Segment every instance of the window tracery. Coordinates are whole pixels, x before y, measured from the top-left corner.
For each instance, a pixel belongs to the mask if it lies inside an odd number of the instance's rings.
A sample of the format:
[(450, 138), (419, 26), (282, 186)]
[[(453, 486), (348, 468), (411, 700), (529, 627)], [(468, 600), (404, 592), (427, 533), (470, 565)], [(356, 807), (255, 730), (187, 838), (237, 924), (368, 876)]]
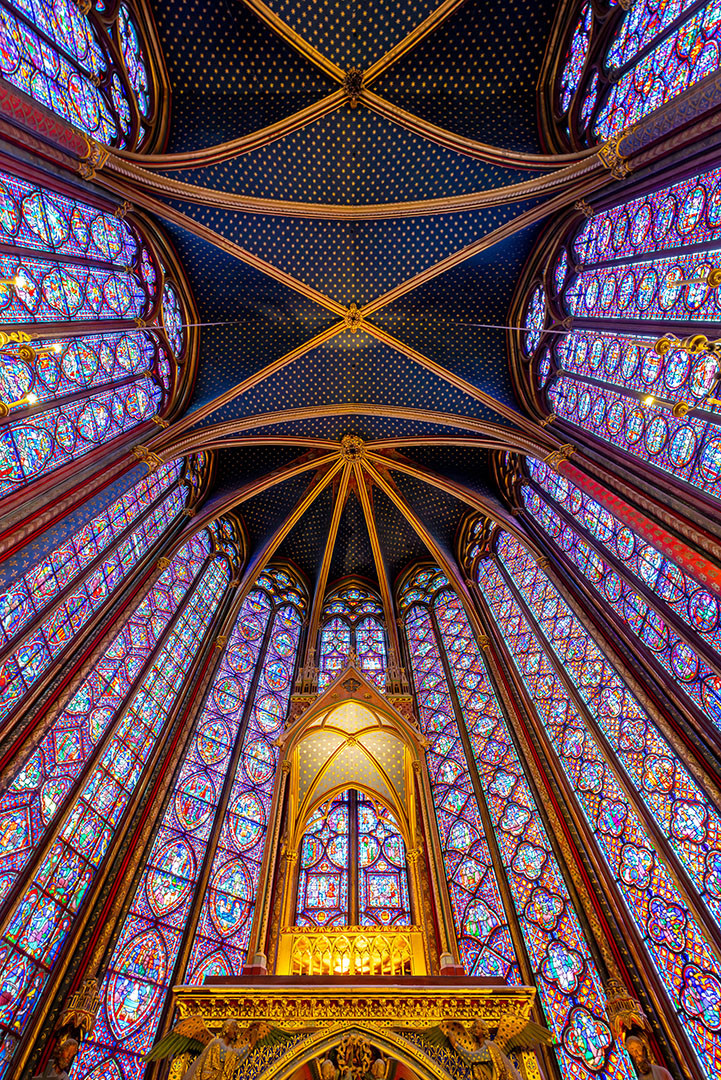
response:
[(324, 690), (349, 662), (352, 654), (361, 671), (383, 691), (385, 687), (385, 672), (387, 660), (386, 638), (383, 621), (383, 610), (379, 600), (371, 591), (354, 583), (336, 588), (326, 600), (321, 617), (318, 690)]
[[(202, 712), (196, 722), (141, 879), (107, 969), (101, 992), (101, 1010), (92, 1038), (84, 1043), (79, 1061), (86, 1071), (112, 1060), (123, 1078), (140, 1078), (144, 1069), (143, 1057), (153, 1044), (192, 914), (194, 891), (216, 831), (216, 816), (237, 752), (237, 743), (260, 656), (265, 645), (264, 665), (255, 693), (254, 718), (261, 717), (265, 734), (277, 715), (263, 696), (265, 682), (288, 684), (294, 657), (296, 620), (290, 617), (291, 608), (280, 607), (269, 642), (266, 634), (282, 592), (271, 568), (243, 603)], [(243, 920), (251, 916), (255, 888), (248, 879), (248, 863), (238, 856), (264, 844), (267, 804), (262, 806), (262, 793), (255, 788), (236, 795), (229, 803), (218, 848), (222, 865), (212, 876), (211, 921), (220, 925), (226, 945), (237, 947)], [(199, 935), (186, 979), (198, 983), (218, 965), (217, 955), (207, 950), (214, 943)], [(154, 956), (154, 964), (143, 965), (142, 956)]]
[(532, 304), (542, 286), (531, 286), (523, 350), (547, 407), (560, 419), (630, 457), (716, 500), (721, 476), (721, 406), (714, 395), (721, 370), (716, 352), (705, 337), (687, 338), (689, 332), (701, 333), (719, 320), (720, 305), (721, 171), (718, 167), (597, 212), (577, 229), (568, 244), (559, 244), (547, 272), (555, 285), (540, 317)]
[(629, 7), (609, 3), (605, 8), (588, 3), (583, 6), (571, 30), (555, 88), (555, 116), (562, 123), (573, 145), (604, 141), (623, 131), (718, 70), (721, 32), (721, 9), (715, 0), (639, 0)]
[[(0, 497), (13, 493), (62, 465), (81, 458), (169, 408), (182, 392), (179, 365), (190, 371), (188, 340), (180, 294), (153, 240), (136, 225), (107, 210), (17, 175), (0, 171), (0, 311), (8, 332), (20, 336), (3, 344), (0, 394), (5, 415), (0, 420)], [(105, 330), (102, 324), (112, 322), (112, 330)]]
[[(718, 730), (721, 726), (721, 679), (717, 673), (721, 640), (718, 602), (715, 596), (583, 492), (538, 461), (527, 460), (529, 475), (538, 487), (523, 483), (521, 491), (527, 509), (550, 537), (556, 541), (598, 593), (673, 680), (680, 693), (687, 696)], [(589, 543), (576, 523), (583, 525), (597, 544)]]
[[(600, 978), (505, 720), (463, 607), (439, 570), (421, 571), (433, 581), (430, 589), (426, 583), (426, 594), (437, 589), (433, 605), (437, 622), (437, 640), (443, 649), (458, 698), (460, 714), (468, 736), (472, 760), (491, 821), (518, 922), (546, 1017), (559, 1042), (557, 1054), (563, 1076), (573, 1077), (585, 1075), (631, 1076), (629, 1063), (616, 1046), (605, 1019), (605, 996)], [(433, 791), (439, 820), (447, 806)], [(418, 593), (418, 574), (409, 584), (411, 593)], [(412, 667), (415, 675), (418, 657), (412, 650)]]
[(12, 997), (0, 1007), (0, 1027), (6, 1035), (0, 1053), (0, 1075), (5, 1075), (15, 1046), (74, 925), (103, 862), (125, 820), (125, 812), (170, 723), (186, 678), (203, 645), (231, 576), (227, 557), (212, 554), (210, 533), (204, 531), (193, 536), (178, 553), (53, 724), (47, 735), (3, 792), (2, 879), (5, 904), (1, 912), (0, 967), (2, 982)]
[[(495, 545), (496, 557), (479, 560), (476, 570), (478, 585), (507, 644), (509, 655), (530, 695), (549, 744), (567, 778), (570, 791), (579, 804), (653, 963), (689, 1034), (699, 1060), (709, 1079), (719, 1071), (721, 1047), (715, 1018), (721, 997), (721, 966), (704, 921), (718, 916), (719, 893), (716, 871), (717, 815), (711, 804), (536, 563), (515, 538), (499, 532)], [(673, 864), (677, 857), (695, 888), (692, 903)]]
[(300, 846), (296, 925), (329, 927), (364, 926), (411, 926), (411, 917), (405, 844), (396, 818), (380, 801), (354, 789), (339, 794), (316, 808), (309, 818)]
[(168, 464), (136, 484), (9, 586), (0, 598), (0, 720), (6, 721), (19, 706), (30, 690), (99, 612), (175, 522), (187, 503), (190, 486), (188, 480), (181, 481), (181, 472), (190, 477), (193, 466), (179, 460)]
[(87, 12), (72, 0), (1, 0), (0, 5), (0, 75), (18, 89), (100, 143), (131, 149), (146, 149), (156, 142), (156, 130), (163, 121), (159, 74), (147, 37), (151, 24), (146, 11), (135, 12), (127, 3), (89, 6)]
[(282, 568), (270, 567), (260, 577), (257, 584), (271, 603), (272, 618), (268, 622), (260, 661), (256, 664), (257, 682), (241, 746), (226, 813), (218, 834), (219, 839), (210, 870), (209, 885), (203, 904), (185, 974), (185, 981), (198, 982), (209, 975), (239, 975), (246, 959), (275, 782), (279, 751), (275, 743), (282, 730), (290, 699), (306, 598), (297, 580)]

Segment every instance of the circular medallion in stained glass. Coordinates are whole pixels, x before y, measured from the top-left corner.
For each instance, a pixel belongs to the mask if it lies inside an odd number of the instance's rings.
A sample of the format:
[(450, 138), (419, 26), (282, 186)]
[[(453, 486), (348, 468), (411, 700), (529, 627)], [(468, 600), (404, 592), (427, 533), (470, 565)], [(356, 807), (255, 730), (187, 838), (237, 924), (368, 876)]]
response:
[(244, 864), (242, 859), (236, 859), (221, 867), (211, 881), (209, 910), (212, 921), (220, 935), (228, 938), (242, 927), (252, 911), (254, 902), (254, 884)]
[(721, 727), (721, 676), (713, 675), (708, 677), (703, 681), (702, 688), (702, 697), (704, 708), (716, 725)]
[(629, 528), (623, 527), (618, 530), (616, 537), (616, 550), (623, 560), (631, 557), (636, 547), (636, 538)]
[(637, 306), (640, 311), (645, 311), (653, 302), (657, 292), (658, 286), (658, 278), (655, 270), (651, 269), (646, 269), (641, 275), (638, 283)]
[(266, 812), (261, 798), (255, 792), (242, 792), (230, 806), (229, 822), (232, 836), (239, 851), (246, 851), (256, 844), (265, 827), (266, 821)]
[(275, 772), (275, 754), (269, 743), (264, 739), (256, 739), (244, 750), (243, 763), (250, 782), (257, 785), (265, 783)]
[(648, 234), (651, 224), (653, 215), (649, 203), (644, 202), (638, 209), (634, 216), (631, 234), (632, 245), (637, 246), (642, 245)]
[(665, 358), (664, 382), (668, 389), (674, 391), (680, 389), (685, 383), (689, 375), (690, 363), (690, 359), (689, 354), (681, 350), (672, 350)]
[(225, 659), (226, 665), (239, 675), (247, 673), (252, 667), (255, 661), (256, 655), (256, 648), (247, 642), (241, 642), (235, 645), (232, 645), (228, 648)]
[(676, 218), (677, 210), (676, 205), (676, 201), (672, 195), (668, 195), (655, 204), (652, 228), (654, 238), (657, 243), (661, 241), (666, 235)]
[(185, 839), (179, 838), (172, 841), (153, 857), (153, 864), (146, 881), (146, 891), (149, 904), (156, 918), (162, 918), (183, 903), (187, 898), (192, 888), (196, 862), (191, 848)]
[(292, 657), (295, 647), (295, 638), (288, 630), (282, 629), (277, 631), (273, 634), (272, 641), (273, 648), (280, 656), (287, 657)]
[(273, 734), (279, 728), (284, 710), (282, 702), (272, 694), (265, 694), (257, 699), (254, 710), (254, 718), (260, 730), (266, 734)]
[(611, 241), (613, 246), (617, 251), (623, 247), (626, 241), (629, 225), (629, 220), (628, 213), (620, 208), (613, 228)]
[(694, 359), (690, 380), (689, 387), (696, 398), (702, 399), (710, 393), (717, 381), (719, 373), (719, 367), (715, 358), (709, 354)]
[(680, 234), (690, 233), (697, 225), (703, 213), (706, 200), (706, 192), (702, 186), (696, 185), (686, 196), (679, 210), (677, 222), (677, 228)]
[(366, 835), (359, 838), (359, 849), (360, 863), (361, 867), (365, 868), (373, 864), (378, 857), (380, 850), (380, 846), (377, 840), (371, 836)]
[(591, 421), (595, 428), (597, 429), (601, 428), (604, 422), (606, 407), (606, 399), (600, 394), (595, 398), (592, 414)]
[(590, 413), (592, 405), (592, 396), (588, 390), (583, 390), (579, 396), (577, 413), (579, 421), (583, 422)]
[(668, 452), (671, 464), (678, 468), (683, 468), (690, 463), (696, 450), (697, 442), (696, 434), (691, 426), (687, 424), (677, 429), (670, 441)]
[(688, 609), (690, 621), (699, 632), (710, 632), (718, 626), (719, 620), (719, 604), (715, 597), (708, 591), (704, 589), (699, 589), (688, 599)]
[(608, 410), (606, 417), (606, 427), (610, 435), (615, 435), (619, 434), (623, 427), (626, 419), (626, 411), (623, 403), (619, 401), (615, 401)]
[(280, 660), (273, 660), (266, 664), (264, 671), (264, 677), (268, 687), (276, 691), (284, 689), (288, 684), (290, 677), (290, 673), (287, 664)]
[(664, 365), (664, 358), (656, 354), (653, 350), (650, 349), (643, 354), (643, 361), (641, 366), (640, 375), (641, 379), (649, 388), (655, 383)]
[(199, 772), (185, 779), (181, 784), (176, 793), (174, 802), (176, 817), (182, 828), (189, 832), (193, 832), (206, 822), (217, 802), (215, 788), (209, 776), (205, 773)]
[(643, 435), (646, 424), (646, 413), (642, 408), (638, 407), (631, 410), (628, 416), (626, 427), (626, 436), (629, 442), (633, 445), (640, 441)]
[[(616, 295), (617, 283), (615, 277), (609, 275), (604, 280), (600, 296), (600, 306), (603, 310), (607, 310), (612, 304)], [(628, 284), (629, 291), (633, 292), (633, 276), (631, 273), (630, 280), (627, 284), (627, 279), (630, 275), (626, 275), (623, 280), (623, 288)], [(622, 300), (619, 306), (623, 306)]]
[(199, 756), (205, 763), (210, 765), (215, 764), (224, 759), (230, 748), (231, 737), (229, 728), (226, 722), (218, 719), (205, 724), (196, 735), (196, 749)]
[(692, 681), (696, 676), (698, 672), (699, 664), (698, 656), (691, 647), (684, 642), (678, 640), (674, 645), (671, 651), (671, 666), (674, 674), (682, 681)]

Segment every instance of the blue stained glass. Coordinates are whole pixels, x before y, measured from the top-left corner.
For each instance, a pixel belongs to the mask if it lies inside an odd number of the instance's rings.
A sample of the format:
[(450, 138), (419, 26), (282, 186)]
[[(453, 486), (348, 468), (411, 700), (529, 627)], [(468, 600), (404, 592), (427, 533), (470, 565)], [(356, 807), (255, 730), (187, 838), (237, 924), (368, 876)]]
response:
[[(245, 702), (272, 607), (264, 592), (253, 591), (242, 606), (204, 707), (197, 721), (140, 882), (101, 986), (101, 1008), (92, 1036), (84, 1041), (76, 1066), (85, 1076), (97, 1063), (112, 1061), (123, 1078), (139, 1080), (145, 1068), (142, 1058), (153, 1045), (196, 884), (211, 837), (216, 813), (244, 713)], [(137, 963), (141, 947), (162, 958), (162, 962), (144, 968)]]
[(567, 111), (580, 81), (589, 47), (592, 18), (591, 4), (587, 3), (582, 10), (580, 17), (573, 34), (564, 62), (560, 78), (560, 94), (561, 108), (563, 112)]
[[(74, 0), (15, 0), (14, 4), (0, 2), (0, 72), (7, 80), (65, 120), (99, 141), (123, 147), (132, 139), (131, 149), (142, 142), (145, 132), (143, 125), (131, 136), (135, 107), (147, 121), (153, 112), (152, 92), (147, 62), (136, 24), (127, 4), (120, 4), (114, 19), (109, 24), (97, 19), (94, 12), (84, 14)], [(108, 57), (114, 25), (125, 69), (108, 70)], [(95, 6), (100, 12), (104, 5), (96, 2)]]
[[(106, 684), (105, 664), (99, 662), (74, 700), (83, 712), (79, 728), (75, 718), (67, 734), (61, 716), (50, 735), (55, 753), (59, 752), (63, 765), (77, 768), (79, 760), (86, 759), (105, 729), (109, 729), (102, 751), (67, 804), (67, 811), (50, 848), (35, 867), (17, 902), (0, 945), (0, 962), (3, 974), (23, 965), (23, 976), (16, 981), (14, 998), (0, 1008), (0, 1024), (16, 1040), (22, 1033), (28, 1013), (45, 985), (54, 963), (122, 821), (125, 810), (162, 735), (192, 663), (201, 646), (230, 577), (227, 560), (219, 558), (207, 560), (209, 541), (204, 534), (186, 544), (185, 557), (201, 558), (206, 567), (141, 679), (129, 697), (117, 699), (117, 683)], [(34, 763), (29, 761), (13, 783), (13, 791), (37, 791), (42, 756)], [(99, 693), (98, 679), (104, 684), (100, 693), (110, 693), (114, 705), (88, 715), (88, 694)], [(167, 568), (186, 578), (189, 571), (180, 561)], [(143, 620), (145, 649), (151, 648), (148, 636), (154, 623)], [(83, 747), (79, 737), (86, 723), (90, 737)], [(180, 592), (176, 604), (188, 588), (179, 582), (172, 587)], [(105, 658), (112, 663), (118, 645), (114, 643)], [(58, 803), (51, 802), (50, 820), (58, 813)], [(121, 633), (120, 649), (128, 648)], [(134, 676), (125, 669), (124, 675), (130, 681)], [(73, 717), (72, 702), (65, 712)], [(46, 807), (40, 791), (40, 810)]]
[(345, 792), (316, 808), (309, 821), (300, 848), (296, 925), (301, 926), (349, 926), (349, 795)]
[[(601, 981), (549, 841), (497, 699), (465, 613), (455, 594), (440, 592), (433, 603), (443, 643), (459, 697), (479, 777), (492, 821), (520, 926), (548, 1022), (558, 1039), (557, 1056), (563, 1077), (633, 1076), (627, 1058), (614, 1039), (605, 1018), (606, 1001)], [(581, 1017), (587, 1014), (586, 1037), (581, 1037)]]
[(360, 670), (383, 691), (385, 687), (385, 673), (387, 661), (385, 632), (383, 625), (383, 611), (379, 600), (367, 589), (355, 584), (337, 589), (327, 597), (323, 607), (319, 657), (319, 690), (325, 689), (347, 665), (353, 652)]
[[(555, 653), (630, 776), (631, 783), (669, 839), (670, 845), (695, 879), (710, 906), (718, 904), (715, 857), (705, 858), (706, 845), (713, 842), (715, 813), (666, 744), (526, 550), (514, 538), (502, 533), (496, 545), (500, 561), (482, 560), (478, 565), (478, 581), (536, 708), (551, 745), (580, 804), (661, 979), (681, 1016), (708, 1080), (721, 1069), (721, 1043), (713, 1003), (714, 987), (721, 987), (719, 965), (704, 932), (688, 906), (653, 835), (649, 833), (603, 753), (585, 713), (577, 707), (548, 657)], [(516, 585), (540, 629), (535, 628), (507, 584), (506, 574)], [(697, 981), (707, 994), (707, 1005), (699, 1004)]]
[[(301, 610), (294, 605), (303, 603), (296, 582), (281, 570), (270, 568), (259, 577), (258, 585), (273, 596), (274, 613), (255, 698), (249, 715), (227, 809), (210, 870), (209, 883), (185, 975), (185, 982), (200, 983), (208, 975), (240, 975), (245, 963), (266, 837), (279, 749), (274, 745), (282, 729), (289, 703), (302, 620)], [(248, 657), (237, 656), (242, 668)]]

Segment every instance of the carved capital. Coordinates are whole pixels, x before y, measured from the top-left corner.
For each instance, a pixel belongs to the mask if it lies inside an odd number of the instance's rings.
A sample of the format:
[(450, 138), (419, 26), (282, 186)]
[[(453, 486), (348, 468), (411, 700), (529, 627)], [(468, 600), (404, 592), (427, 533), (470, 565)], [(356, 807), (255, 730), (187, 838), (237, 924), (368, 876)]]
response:
[(161, 465), (165, 464), (162, 458), (153, 452), (147, 447), (140, 443), (132, 448), (133, 455), (147, 466), (149, 474), (157, 470)]
[(626, 159), (618, 151), (618, 147), (623, 139), (630, 134), (633, 128), (631, 127), (614, 136), (599, 148), (598, 156), (602, 163), (611, 173), (614, 178), (623, 179), (631, 173), (631, 167)]
[(579, 199), (574, 204), (574, 208), (583, 214), (587, 219), (591, 219), (596, 214), (594, 210), (587, 201), (583, 199)]
[(161, 557), (156, 561), (156, 566), (158, 570), (163, 571), (169, 567), (171, 560), (166, 557)]
[(216, 648), (222, 649), (227, 645), (228, 641), (228, 635), (218, 635), (215, 640), (214, 644)]
[(87, 147), (87, 151), (78, 166), (78, 170), (81, 176), (87, 180), (92, 180), (95, 176), (97, 171), (103, 168), (109, 156), (109, 150), (93, 140), (85, 136)]
[(132, 210), (132, 204), (128, 200), (124, 200), (123, 202), (116, 207), (114, 213), (117, 218), (122, 219), (126, 217), (128, 213)]
[(165, 429), (169, 427), (169, 422), (161, 417), (157, 413), (151, 417), (152, 422), (154, 423), (162, 429)]
[(543, 458), (543, 462), (549, 465), (552, 469), (557, 470), (560, 464), (564, 461), (570, 458), (576, 449), (572, 444), (568, 443), (561, 446), (561, 447), (553, 451)]
[(545, 428), (557, 419), (557, 415), (552, 411), (550, 414), (540, 421), (540, 426)]

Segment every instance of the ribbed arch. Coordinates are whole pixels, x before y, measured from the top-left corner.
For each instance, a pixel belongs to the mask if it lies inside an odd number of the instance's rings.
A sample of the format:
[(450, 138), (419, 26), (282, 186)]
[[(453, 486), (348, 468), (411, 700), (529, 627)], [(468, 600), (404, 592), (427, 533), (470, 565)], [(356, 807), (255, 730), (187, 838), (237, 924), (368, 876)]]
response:
[(0, 859), (3, 904), (0, 913), (0, 979), (12, 997), (0, 1007), (0, 1023), (5, 1037), (0, 1055), (0, 1076), (9, 1074), (14, 1050), (53, 970), (127, 824), (127, 817), (176, 719), (186, 687), (208, 645), (211, 630), (231, 580), (231, 564), (221, 545), (228, 542), (215, 527), (197, 533), (181, 547), (50, 727), (44, 738), (0, 794), (3, 827)]
[(560, 52), (553, 60), (554, 81), (546, 90), (553, 100), (552, 113), (559, 132), (575, 147), (611, 139), (718, 71), (721, 34), (721, 13), (714, 0), (639, 0), (631, 5), (602, 5), (586, 0), (581, 4), (567, 4), (562, 13), (566, 29), (560, 36)]
[(347, 581), (329, 591), (321, 615), (318, 658), (320, 691), (325, 689), (348, 663), (353, 655), (361, 671), (383, 691), (385, 687), (385, 673), (387, 661), (387, 646), (382, 604), (379, 596), (360, 581)]
[(162, 141), (167, 123), (167, 86), (151, 13), (143, 0), (111, 0), (86, 7), (71, 0), (0, 0), (0, 76), (32, 99), (99, 142), (116, 147), (145, 150), (153, 149)]
[(716, 396), (720, 369), (715, 350), (708, 344), (721, 315), (721, 168), (715, 167), (596, 211), (549, 244), (547, 271), (540, 281), (535, 274), (519, 304), (525, 328), (517, 353), (517, 366), (532, 385), (525, 389), (574, 436), (599, 444), (618, 461), (656, 474), (657, 482), (666, 483), (670, 477), (688, 497), (689, 490), (717, 504), (721, 471), (721, 406)]
[(536, 711), (539, 731), (566, 779), (566, 797), (578, 804), (629, 916), (669, 998), (670, 1006), (678, 1011), (703, 1072), (710, 1078), (718, 1073), (721, 1051), (716, 1020), (717, 1002), (721, 1001), (721, 961), (718, 941), (720, 840), (718, 813), (651, 716), (633, 694), (542, 569), (516, 538), (498, 531), (491, 556), (477, 560), (474, 572), (483, 598), (507, 646), (507, 660), (516, 668)]
[[(401, 593), (422, 730), (429, 740), (428, 763), (432, 791), (459, 937), (467, 964), (487, 937), (497, 936), (501, 919), (514, 918), (548, 1023), (559, 1039), (557, 1057), (563, 1076), (632, 1076), (629, 1062), (614, 1041), (605, 1019), (605, 998), (602, 981), (527, 780), (511, 734), (464, 609), (440, 570), (426, 567), (410, 577)], [(501, 900), (503, 890), (513, 909), (505, 915)], [(498, 870), (494, 871), (489, 843), (496, 849)], [(479, 890), (475, 898), (467, 895), (469, 884)], [(506, 969), (505, 977), (513, 982), (513, 969)], [(503, 886), (495, 875), (503, 873)]]

